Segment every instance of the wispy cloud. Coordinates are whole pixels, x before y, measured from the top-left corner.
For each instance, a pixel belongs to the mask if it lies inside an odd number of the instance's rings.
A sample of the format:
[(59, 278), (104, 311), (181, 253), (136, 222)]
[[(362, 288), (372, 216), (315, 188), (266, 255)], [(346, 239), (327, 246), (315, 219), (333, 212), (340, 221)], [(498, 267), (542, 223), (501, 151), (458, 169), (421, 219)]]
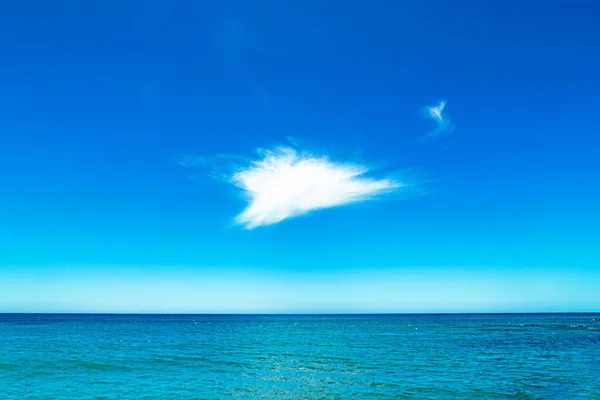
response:
[[(364, 165), (333, 161), (329, 156), (310, 152), (305, 152), (290, 146), (280, 146), (272, 149), (259, 149), (257, 159), (251, 160), (247, 159), (236, 167), (232, 172), (218, 175), (242, 191), (248, 203), (247, 207), (235, 218), (235, 222), (248, 229), (275, 224), (284, 220), (306, 214), (315, 210), (374, 200), (385, 194), (398, 190), (406, 185), (395, 179), (387, 177), (379, 178), (369, 177), (370, 168)], [(183, 165), (192, 165), (188, 159)]]
[(435, 129), (426, 135), (420, 138), (422, 140), (426, 140), (449, 135), (455, 128), (455, 126), (450, 119), (444, 112), (447, 102), (443, 100), (434, 106), (428, 106), (423, 109), (423, 116), (427, 118), (432, 119), (437, 125)]

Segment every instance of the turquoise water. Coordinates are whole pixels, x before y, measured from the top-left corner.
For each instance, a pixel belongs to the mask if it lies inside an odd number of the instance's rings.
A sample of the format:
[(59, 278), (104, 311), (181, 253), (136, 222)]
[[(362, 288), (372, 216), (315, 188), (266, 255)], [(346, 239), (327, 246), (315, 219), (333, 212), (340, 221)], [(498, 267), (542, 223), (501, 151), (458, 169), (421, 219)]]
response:
[(425, 399), (517, 398), (528, 399), (600, 399), (600, 319), (600, 314), (514, 314), (508, 315), (224, 316), (74, 315), (0, 315), (0, 399), (20, 399), (384, 399), (388, 398)]

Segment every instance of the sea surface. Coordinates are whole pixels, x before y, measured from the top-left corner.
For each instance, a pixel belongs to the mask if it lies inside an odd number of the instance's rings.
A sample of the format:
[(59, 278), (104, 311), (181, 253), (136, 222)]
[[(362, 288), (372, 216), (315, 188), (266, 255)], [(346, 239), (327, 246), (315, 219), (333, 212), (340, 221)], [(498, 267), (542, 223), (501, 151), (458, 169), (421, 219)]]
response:
[(0, 315), (0, 399), (365, 399), (600, 399), (600, 314), (377, 315), (284, 316), (214, 315)]

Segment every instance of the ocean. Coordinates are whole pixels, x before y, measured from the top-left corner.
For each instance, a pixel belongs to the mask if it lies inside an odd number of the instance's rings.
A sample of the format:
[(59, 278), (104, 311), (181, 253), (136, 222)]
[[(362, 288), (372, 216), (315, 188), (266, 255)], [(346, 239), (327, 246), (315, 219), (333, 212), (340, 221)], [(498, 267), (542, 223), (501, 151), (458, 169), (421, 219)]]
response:
[(260, 315), (92, 315), (0, 314), (0, 399), (320, 399), (600, 399), (600, 314), (365, 315), (314, 315), (310, 316)]

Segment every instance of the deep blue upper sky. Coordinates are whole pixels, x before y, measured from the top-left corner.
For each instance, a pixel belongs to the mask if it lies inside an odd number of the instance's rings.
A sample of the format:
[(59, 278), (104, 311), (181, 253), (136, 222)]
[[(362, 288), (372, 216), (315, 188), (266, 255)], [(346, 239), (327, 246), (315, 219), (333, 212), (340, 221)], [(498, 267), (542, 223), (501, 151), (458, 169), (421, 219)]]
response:
[[(600, 308), (600, 296), (590, 282), (600, 282), (600, 172), (598, 112), (600, 104), (600, 3), (565, 1), (476, 1), (393, 2), (389, 1), (203, 1), (4, 2), (0, 7), (0, 288), (0, 311), (89, 310), (153, 310), (147, 300), (160, 290), (165, 311), (246, 310), (233, 304), (228, 308), (213, 307), (194, 296), (169, 300), (186, 283), (208, 279), (270, 282), (270, 288), (291, 285), (297, 289), (276, 310), (442, 311), (453, 291), (439, 289), (477, 278), (477, 289), (451, 310), (539, 310), (590, 310)], [(254, 149), (286, 142), (290, 135), (340, 160), (357, 159), (395, 169), (411, 169), (428, 189), (428, 195), (388, 199), (328, 209), (251, 231), (231, 223), (246, 205), (235, 188), (209, 179), (190, 180), (191, 171), (177, 164), (183, 154), (211, 157), (223, 153), (253, 157)], [(415, 141), (433, 127), (418, 110), (447, 98), (446, 112), (457, 126), (451, 137), (422, 143)], [(347, 275), (378, 276), (386, 282), (387, 297), (358, 303), (360, 279), (332, 298), (326, 294)], [(425, 285), (418, 295), (395, 299), (394, 280)], [(228, 287), (211, 295), (211, 304), (235, 291), (245, 303), (244, 291)], [(266, 311), (274, 300), (262, 298), (251, 311)], [(96, 297), (68, 290), (74, 286), (96, 290)], [(121, 308), (97, 299), (113, 294)], [(271, 291), (249, 285), (248, 296)], [(308, 304), (304, 300), (318, 292), (320, 301)], [(62, 302), (49, 303), (59, 291)]]

